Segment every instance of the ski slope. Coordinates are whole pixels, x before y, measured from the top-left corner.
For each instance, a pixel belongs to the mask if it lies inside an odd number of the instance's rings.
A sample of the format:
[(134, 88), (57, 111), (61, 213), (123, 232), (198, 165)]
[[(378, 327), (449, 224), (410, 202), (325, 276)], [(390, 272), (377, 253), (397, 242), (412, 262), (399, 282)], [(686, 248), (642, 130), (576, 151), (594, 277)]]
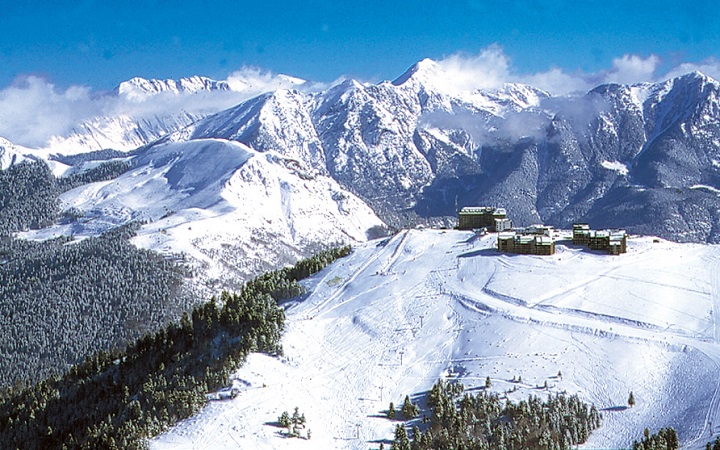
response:
[[(202, 412), (149, 443), (153, 449), (246, 448), (270, 449), (321, 448), (366, 449), (389, 443), (395, 424), (382, 416), (391, 401), (399, 406), (407, 393), (423, 404), (422, 396), (440, 376), (459, 380), (472, 390), (484, 385), (486, 375), (492, 379), (492, 390), (506, 394), (513, 400), (556, 392), (576, 393), (603, 411), (603, 424), (582, 448), (591, 449), (628, 447), (646, 428), (676, 427), (685, 449), (704, 448), (705, 443), (720, 432), (720, 344), (720, 247), (674, 243), (633, 236), (626, 255), (611, 256), (559, 243), (555, 256), (508, 255), (495, 252), (496, 235), (478, 237), (470, 232), (428, 229), (404, 231), (388, 239), (361, 245), (350, 255), (308, 280), (309, 297), (287, 305), (287, 329), (284, 339), (285, 356), (278, 358), (252, 354), (233, 382), (242, 391), (234, 400), (212, 401)], [(274, 424), (280, 414), (297, 406), (306, 415), (312, 440), (286, 438)], [(634, 408), (625, 408), (630, 390), (638, 401)]]

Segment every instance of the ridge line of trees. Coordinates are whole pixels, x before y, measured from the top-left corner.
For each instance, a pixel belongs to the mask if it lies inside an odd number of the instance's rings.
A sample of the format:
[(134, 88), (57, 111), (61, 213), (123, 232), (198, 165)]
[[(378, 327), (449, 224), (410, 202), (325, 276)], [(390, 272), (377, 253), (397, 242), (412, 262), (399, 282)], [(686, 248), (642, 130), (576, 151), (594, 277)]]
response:
[(120, 161), (110, 161), (102, 163), (91, 169), (64, 177), (56, 178), (44, 160), (25, 161), (11, 166), (5, 170), (0, 170), (0, 236), (8, 236), (15, 232), (46, 227), (60, 220), (60, 208), (59, 195), (76, 187), (93, 182), (111, 180), (126, 172), (131, 166), (130, 162)]
[(32, 386), (17, 390), (9, 387), (0, 396), (0, 441), (7, 449), (147, 449), (146, 438), (157, 435), (180, 420), (189, 417), (206, 404), (206, 393), (228, 384), (230, 374), (242, 364), (250, 352), (283, 353), (280, 341), (286, 315), (277, 302), (304, 291), (297, 281), (320, 270), (335, 259), (348, 255), (351, 250), (349, 246), (323, 252), (292, 267), (268, 273), (246, 283), (238, 293), (222, 292), (219, 301), (214, 297), (208, 302), (183, 315), (181, 320), (138, 339), (123, 350), (101, 351), (90, 356), (61, 376), (56, 375)]

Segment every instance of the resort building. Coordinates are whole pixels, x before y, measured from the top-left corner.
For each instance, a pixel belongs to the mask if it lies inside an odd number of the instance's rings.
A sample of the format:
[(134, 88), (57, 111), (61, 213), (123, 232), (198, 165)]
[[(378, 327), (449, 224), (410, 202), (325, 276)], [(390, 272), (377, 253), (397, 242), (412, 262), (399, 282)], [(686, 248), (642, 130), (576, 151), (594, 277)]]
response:
[(614, 255), (618, 255), (627, 252), (627, 233), (623, 230), (591, 230), (588, 224), (581, 223), (573, 224), (573, 244), (585, 246), (593, 250), (605, 251)]
[(497, 243), (499, 252), (522, 254), (545, 255), (553, 255), (555, 252), (555, 242), (551, 236), (543, 234), (539, 234), (527, 233), (515, 231), (505, 232), (499, 234)]
[(484, 228), (491, 232), (498, 232), (508, 230), (512, 227), (512, 221), (507, 218), (507, 214), (505, 208), (483, 207), (464, 207), (458, 214), (458, 228), (462, 230), (479, 229)]

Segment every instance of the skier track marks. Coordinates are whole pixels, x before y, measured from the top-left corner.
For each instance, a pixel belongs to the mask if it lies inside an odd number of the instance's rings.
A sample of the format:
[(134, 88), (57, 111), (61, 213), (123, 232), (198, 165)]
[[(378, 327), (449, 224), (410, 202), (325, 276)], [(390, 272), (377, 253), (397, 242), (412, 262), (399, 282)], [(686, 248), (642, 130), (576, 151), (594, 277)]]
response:
[(404, 247), (408, 237), (410, 230), (406, 230), (402, 233), (402, 237), (396, 247), (393, 253), (388, 260), (384, 266), (379, 271), (380, 275), (386, 273), (397, 261), (400, 255), (401, 251)]
[[(713, 303), (712, 308), (714, 328), (714, 342), (710, 351), (697, 348), (717, 365), (720, 369), (720, 361), (718, 345), (720, 344), (720, 261), (717, 257), (713, 257), (709, 266), (709, 272), (712, 284), (712, 291)], [(688, 442), (688, 446), (691, 444), (702, 444), (701, 440), (711, 441), (716, 429), (720, 427), (720, 376), (716, 381), (716, 385), (704, 423), (702, 428), (696, 437)]]
[[(330, 310), (321, 312), (322, 308), (329, 304), (343, 294), (348, 286), (357, 279), (359, 275), (365, 271), (372, 263), (380, 259), (381, 255), (385, 252), (377, 252), (366, 260), (362, 265), (358, 267), (350, 277), (332, 294), (326, 299), (315, 306), (315, 309), (319, 312), (312, 318), (319, 317), (336, 308), (331, 308)], [(401, 233), (402, 237), (395, 237), (390, 240), (386, 246), (399, 239), (400, 241), (397, 245), (393, 254), (389, 259), (392, 260), (398, 252), (398, 248), (404, 243), (410, 230), (406, 230)]]

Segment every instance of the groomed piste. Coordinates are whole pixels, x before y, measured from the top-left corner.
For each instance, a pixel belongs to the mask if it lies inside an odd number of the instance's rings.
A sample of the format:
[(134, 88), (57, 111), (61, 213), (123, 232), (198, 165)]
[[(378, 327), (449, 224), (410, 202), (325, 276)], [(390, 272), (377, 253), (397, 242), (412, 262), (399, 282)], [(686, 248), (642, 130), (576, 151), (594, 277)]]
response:
[[(516, 400), (566, 391), (596, 406), (603, 412), (603, 424), (582, 448), (624, 448), (641, 437), (644, 428), (676, 427), (685, 449), (701, 448), (720, 431), (720, 328), (720, 249), (716, 246), (672, 243), (650, 237), (631, 237), (627, 254), (617, 258), (561, 242), (553, 256), (510, 255), (497, 252), (495, 233), (480, 237), (470, 232), (431, 229), (403, 231), (388, 239), (371, 241), (308, 280), (309, 297), (288, 304), (283, 358), (253, 355), (234, 378), (239, 394), (232, 400), (212, 401), (201, 413), (150, 442), (153, 449), (232, 448), (327, 448), (360, 449), (389, 447), (395, 424), (383, 416), (391, 401), (400, 406), (406, 393), (422, 404), (425, 393), (440, 378), (459, 380), (471, 391), (482, 390), (489, 375), (493, 390)], [(305, 414), (312, 439), (287, 438), (275, 423), (282, 412), (296, 408)], [(632, 390), (637, 405), (628, 408), (627, 399)]]

